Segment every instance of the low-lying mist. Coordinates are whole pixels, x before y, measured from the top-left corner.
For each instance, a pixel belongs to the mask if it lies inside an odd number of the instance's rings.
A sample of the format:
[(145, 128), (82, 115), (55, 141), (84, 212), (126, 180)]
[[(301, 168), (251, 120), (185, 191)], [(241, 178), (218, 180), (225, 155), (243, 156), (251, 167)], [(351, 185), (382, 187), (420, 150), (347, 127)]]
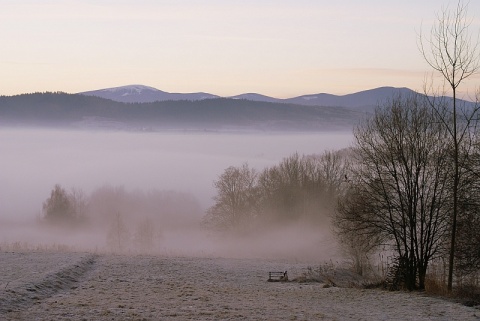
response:
[[(140, 232), (143, 228), (153, 235), (154, 244), (149, 247), (149, 252), (160, 254), (259, 257), (285, 257), (298, 258), (312, 256), (333, 255), (335, 246), (331, 239), (328, 226), (318, 229), (304, 222), (275, 228), (266, 226), (262, 233), (245, 237), (222, 237), (202, 228), (201, 222), (207, 208), (211, 207), (215, 189), (212, 184), (226, 168), (248, 162), (249, 166), (261, 170), (296, 152), (300, 154), (319, 154), (326, 150), (348, 147), (352, 139), (352, 133), (243, 133), (175, 132), (169, 133), (64, 131), (16, 128), (0, 130), (0, 234), (0, 243), (5, 247), (9, 244), (32, 248), (65, 245), (76, 249), (114, 251), (112, 232), (115, 220), (120, 218), (127, 230), (129, 242), (124, 245), (124, 252), (142, 251)], [(87, 219), (84, 227), (51, 226), (45, 223), (43, 206), (56, 184), (60, 184), (67, 192), (80, 191), (89, 202)], [(124, 194), (117, 199), (106, 194), (114, 189)]]

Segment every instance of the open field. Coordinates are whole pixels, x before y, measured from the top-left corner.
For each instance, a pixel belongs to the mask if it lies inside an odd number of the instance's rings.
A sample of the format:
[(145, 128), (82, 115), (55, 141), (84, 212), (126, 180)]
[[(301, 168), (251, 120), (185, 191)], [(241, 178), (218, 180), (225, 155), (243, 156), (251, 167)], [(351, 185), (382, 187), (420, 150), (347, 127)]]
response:
[(0, 320), (480, 320), (480, 310), (416, 293), (392, 292), (334, 287), (326, 288), (320, 283), (267, 283), (268, 271), (287, 270), (291, 279), (300, 276), (312, 264), (283, 261), (249, 259), (173, 257), (46, 252), (13, 252), (1, 251), (0, 256)]

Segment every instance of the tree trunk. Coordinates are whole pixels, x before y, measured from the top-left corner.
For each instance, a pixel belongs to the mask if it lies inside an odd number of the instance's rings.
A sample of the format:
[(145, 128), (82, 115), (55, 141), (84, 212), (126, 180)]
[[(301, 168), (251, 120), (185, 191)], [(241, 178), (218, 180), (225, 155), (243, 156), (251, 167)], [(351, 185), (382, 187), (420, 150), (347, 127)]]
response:
[(453, 91), (453, 132), (454, 154), (454, 174), (453, 197), (453, 210), (451, 228), (451, 235), (448, 278), (447, 291), (451, 294), (453, 287), (453, 276), (454, 264), (455, 248), (456, 228), (457, 222), (458, 200), (459, 171), (459, 143), (457, 137), (457, 125), (456, 102), (456, 92), (455, 87), (452, 87)]
[(425, 290), (425, 279), (426, 277), (427, 265), (423, 264), (419, 264), (418, 269), (418, 290)]

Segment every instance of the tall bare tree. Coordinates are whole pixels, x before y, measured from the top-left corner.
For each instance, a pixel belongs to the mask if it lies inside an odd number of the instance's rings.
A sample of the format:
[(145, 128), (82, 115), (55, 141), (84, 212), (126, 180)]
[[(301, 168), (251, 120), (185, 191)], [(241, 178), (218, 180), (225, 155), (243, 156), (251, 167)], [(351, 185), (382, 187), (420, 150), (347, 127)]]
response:
[[(453, 95), (451, 117), (441, 117), (440, 120), (448, 131), (453, 145), (453, 205), (451, 219), (451, 232), (448, 281), (448, 291), (452, 291), (456, 236), (459, 207), (459, 189), (462, 173), (463, 164), (461, 158), (460, 147), (469, 134), (472, 123), (477, 121), (478, 108), (463, 108), (461, 115), (458, 108), (457, 90), (464, 81), (479, 71), (480, 65), (479, 38), (474, 39), (470, 30), (471, 22), (467, 17), (468, 5), (459, 0), (454, 10), (445, 8), (439, 13), (428, 38), (420, 36), (420, 50), (427, 63), (431, 66), (434, 71), (439, 72), (450, 88)], [(435, 103), (431, 104), (435, 107)]]
[(341, 203), (334, 223), (338, 230), (350, 240), (354, 238), (356, 247), (367, 252), (379, 244), (390, 245), (397, 255), (406, 265), (404, 279), (407, 289), (424, 288), (426, 271), (429, 263), (438, 253), (448, 233), (448, 214), (449, 206), (448, 171), (446, 167), (448, 148), (444, 143), (447, 133), (444, 127), (438, 124), (437, 117), (422, 97), (417, 95), (407, 98), (396, 97), (383, 108), (378, 108), (373, 117), (355, 129), (354, 161), (351, 177), (351, 188)]

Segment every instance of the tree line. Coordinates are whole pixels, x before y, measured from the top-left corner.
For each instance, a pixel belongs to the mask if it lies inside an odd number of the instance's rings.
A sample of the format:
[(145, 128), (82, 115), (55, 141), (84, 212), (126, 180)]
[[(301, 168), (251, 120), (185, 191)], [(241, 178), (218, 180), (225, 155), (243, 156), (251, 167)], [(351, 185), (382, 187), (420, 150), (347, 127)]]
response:
[(105, 235), (105, 246), (112, 251), (119, 252), (132, 250), (151, 251), (161, 242), (162, 231), (166, 229), (174, 229), (197, 224), (195, 217), (199, 217), (202, 211), (198, 201), (192, 195), (180, 192), (151, 190), (147, 192), (139, 191), (127, 191), (123, 187), (105, 186), (96, 189), (89, 195), (78, 189), (67, 190), (58, 183), (51, 191), (49, 197), (43, 202), (41, 223), (49, 227), (85, 231), (92, 231)]
[(226, 169), (213, 184), (218, 193), (214, 198), (214, 205), (207, 210), (204, 223), (208, 226), (218, 229), (244, 231), (260, 226), (288, 223), (300, 219), (312, 221), (325, 221), (328, 217), (328, 211), (335, 205), (335, 200), (345, 181), (346, 169), (348, 165), (344, 160), (346, 151), (326, 152), (322, 155), (301, 156), (297, 153), (285, 158), (277, 165), (270, 167), (258, 172), (246, 163), (239, 167), (232, 166)]

